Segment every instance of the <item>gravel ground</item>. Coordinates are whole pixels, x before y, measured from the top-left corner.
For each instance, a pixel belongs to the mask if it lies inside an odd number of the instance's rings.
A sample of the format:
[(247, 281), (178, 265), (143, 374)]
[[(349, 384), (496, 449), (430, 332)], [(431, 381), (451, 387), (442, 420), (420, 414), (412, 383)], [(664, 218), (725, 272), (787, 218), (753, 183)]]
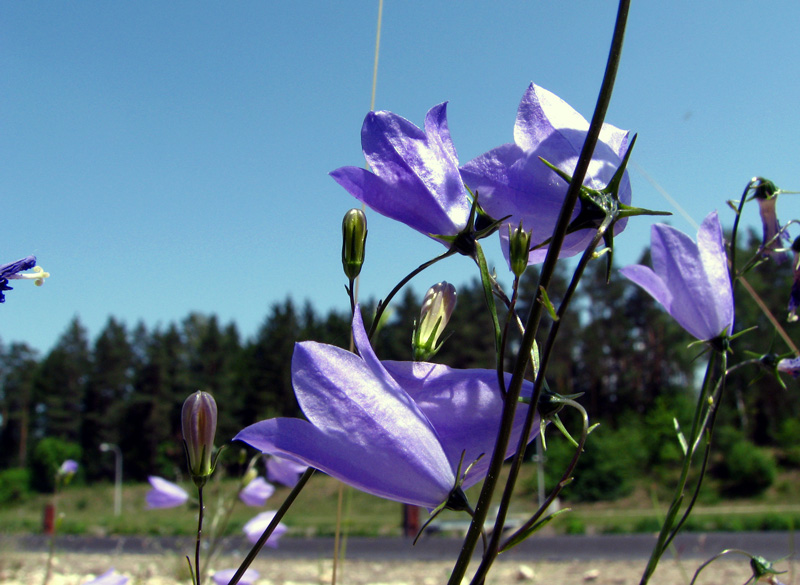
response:
[[(55, 557), (53, 574), (49, 585), (80, 585), (112, 568), (131, 578), (130, 585), (160, 585), (187, 584), (186, 561), (177, 555), (136, 555), (60, 554)], [(592, 560), (568, 562), (536, 561), (529, 562), (507, 561), (496, 564), (487, 582), (494, 585), (519, 583), (552, 584), (623, 585), (638, 583), (644, 564), (640, 559), (634, 562)], [(441, 561), (382, 561), (348, 560), (338, 571), (337, 583), (344, 585), (436, 585), (445, 583), (453, 563)], [(255, 585), (318, 585), (331, 583), (332, 564), (329, 560), (275, 559), (256, 559), (253, 566), (262, 575)], [(46, 557), (45, 553), (0, 552), (0, 583), (11, 585), (43, 585)], [(717, 562), (705, 570), (698, 581), (700, 585), (729, 585), (744, 584), (750, 575), (748, 562), (742, 560)], [(665, 559), (651, 581), (653, 585), (687, 585), (697, 564), (694, 560), (681, 563)], [(217, 564), (219, 570), (235, 566), (236, 557), (222, 558)], [(786, 574), (780, 580), (788, 585), (794, 583), (794, 575)]]

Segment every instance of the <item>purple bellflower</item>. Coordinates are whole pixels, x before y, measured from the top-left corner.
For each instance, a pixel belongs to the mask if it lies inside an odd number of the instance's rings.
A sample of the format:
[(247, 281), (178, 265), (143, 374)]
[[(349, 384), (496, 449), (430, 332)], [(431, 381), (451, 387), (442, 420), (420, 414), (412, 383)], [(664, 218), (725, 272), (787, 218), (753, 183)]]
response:
[(654, 224), (651, 229), (651, 252), (653, 268), (641, 265), (628, 266), (621, 270), (623, 275), (641, 287), (663, 306), (670, 315), (688, 332), (698, 339), (705, 341), (732, 334), (734, 315), (733, 298), (721, 225), (716, 212), (712, 212), (705, 219), (699, 229), (696, 244), (691, 238), (672, 227), (662, 224)]
[(778, 219), (776, 205), (779, 191), (772, 181), (757, 177), (754, 189), (754, 197), (758, 202), (763, 231), (762, 252), (765, 257), (770, 256), (779, 264), (788, 260), (789, 256), (785, 250), (776, 250), (783, 247), (783, 241), (790, 241), (787, 233), (781, 227)]
[(777, 370), (780, 372), (786, 373), (790, 375), (794, 378), (800, 377), (800, 357), (796, 357), (794, 358), (785, 358), (780, 360), (777, 365)]
[(89, 581), (86, 582), (82, 585), (125, 585), (130, 579), (124, 575), (117, 573), (113, 568)]
[(188, 493), (181, 487), (160, 477), (154, 476), (149, 476), (148, 480), (153, 488), (147, 492), (146, 497), (147, 508), (153, 509), (177, 507), (185, 503), (189, 497)]
[(78, 470), (79, 466), (77, 462), (71, 459), (66, 459), (61, 465), (59, 469), (59, 474), (64, 475), (74, 475)]
[[(542, 263), (547, 251), (546, 246), (537, 247), (552, 236), (569, 184), (541, 161), (540, 157), (571, 176), (574, 171), (590, 125), (585, 118), (557, 96), (532, 83), (524, 94), (518, 109), (514, 130), (514, 143), (504, 144), (466, 163), (460, 170), (464, 181), (478, 197), (482, 208), (491, 216), (498, 218), (509, 216), (507, 223), (532, 233), (532, 249), (528, 264)], [(628, 133), (609, 124), (604, 124), (583, 185), (600, 191), (608, 185), (621, 163), (628, 147)], [(592, 230), (583, 229), (567, 235), (559, 257), (569, 257), (581, 252), (587, 247), (594, 234)], [(619, 187), (619, 201), (627, 206), (631, 201), (631, 188), (626, 170)], [(509, 257), (508, 228), (499, 229), (504, 256)], [(625, 227), (627, 219), (621, 219), (614, 224), (614, 233), (620, 233)], [(576, 219), (580, 210), (579, 203), (571, 219)]]
[(249, 506), (256, 507), (264, 506), (267, 500), (273, 495), (275, 488), (262, 477), (257, 477), (252, 480), (240, 491), (239, 496), (240, 500)]
[[(226, 570), (217, 571), (211, 576), (216, 585), (227, 585), (233, 577), (237, 571), (237, 569), (224, 569)], [(256, 581), (260, 577), (260, 573), (254, 569), (247, 569), (241, 578), (238, 582), (241, 585), (250, 585)]]
[[(489, 455), (494, 447), (503, 402), (495, 370), (459, 370), (432, 363), (379, 361), (370, 345), (359, 311), (355, 311), (352, 333), (360, 356), (327, 344), (304, 342), (296, 344), (292, 362), (292, 380), (297, 399), (308, 420), (281, 418), (265, 420), (245, 428), (235, 437), (268, 454), (284, 455), (308, 464), (356, 488), (380, 497), (434, 509), (445, 501), (455, 508), (460, 491), (479, 481), (487, 473)], [(508, 454), (512, 453), (519, 439), (527, 406), (519, 404)], [(457, 473), (477, 461), (461, 483)], [(530, 396), (533, 384), (526, 382), (522, 394)]]
[[(276, 511), (266, 511), (255, 516), (244, 525), (243, 531), (251, 543), (256, 543), (274, 518)], [(279, 522), (274, 530), (267, 540), (265, 544), (272, 548), (277, 548), (280, 537), (288, 530), (287, 526)]]
[[(9, 279), (33, 279), (36, 286), (41, 286), (46, 278), (51, 276), (40, 267), (36, 265), (36, 256), (28, 256), (17, 261), (2, 265), (0, 265), (0, 303), (5, 302), (5, 291), (13, 290), (8, 284)], [(33, 269), (33, 273), (25, 273), (21, 271)]]
[(356, 167), (342, 167), (329, 174), (351, 194), (377, 212), (406, 225), (449, 246), (449, 242), (435, 236), (454, 236), (467, 227), (471, 205), (470, 197), (459, 173), (459, 163), (447, 124), (446, 102), (433, 107), (427, 114), (423, 130), (404, 118), (387, 111), (368, 112), (361, 131), (362, 148), (371, 171)]
[(268, 479), (273, 482), (281, 484), (288, 487), (294, 487), (298, 482), (300, 475), (308, 469), (308, 465), (283, 457), (273, 455), (267, 459), (266, 466)]

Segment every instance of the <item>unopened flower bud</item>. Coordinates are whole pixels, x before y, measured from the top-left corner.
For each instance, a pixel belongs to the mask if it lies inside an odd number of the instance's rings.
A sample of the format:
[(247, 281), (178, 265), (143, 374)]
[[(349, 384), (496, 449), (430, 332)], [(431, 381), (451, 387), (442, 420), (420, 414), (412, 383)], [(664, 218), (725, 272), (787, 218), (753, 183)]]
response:
[(190, 472), (196, 485), (202, 486), (213, 471), (214, 466), (212, 458), (218, 411), (216, 403), (212, 395), (202, 391), (197, 391), (185, 400), (182, 410), (182, 429)]
[(528, 265), (532, 232), (526, 232), (523, 228), (521, 221), (519, 227), (512, 229), (511, 225), (508, 226), (509, 234), (509, 259), (511, 270), (517, 277), (521, 277)]
[(342, 225), (343, 236), (342, 255), (343, 268), (346, 275), (350, 280), (354, 280), (359, 274), (365, 258), (365, 244), (367, 236), (367, 228), (366, 217), (363, 211), (359, 209), (351, 209), (345, 214)]
[(423, 301), (419, 321), (416, 325), (412, 341), (414, 360), (419, 361), (427, 360), (438, 352), (441, 347), (439, 339), (451, 316), (456, 304), (457, 297), (455, 286), (443, 281), (431, 287), (427, 292)]

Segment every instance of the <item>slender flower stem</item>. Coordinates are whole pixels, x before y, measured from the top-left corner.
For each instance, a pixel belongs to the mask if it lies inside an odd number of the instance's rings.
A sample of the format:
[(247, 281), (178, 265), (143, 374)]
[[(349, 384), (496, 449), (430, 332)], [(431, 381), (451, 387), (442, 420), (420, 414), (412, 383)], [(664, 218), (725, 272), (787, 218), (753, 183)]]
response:
[(196, 585), (201, 585), (200, 554), (202, 532), (202, 528), (204, 513), (203, 486), (198, 486), (198, 500), (199, 504), (198, 517), (198, 523), (195, 550), (195, 566), (194, 568), (196, 577), (195, 582)]
[(310, 466), (301, 476), (294, 487), (278, 510), (270, 523), (264, 531), (259, 539), (254, 545), (230, 581), (228, 585), (236, 585), (240, 580), (244, 574), (263, 547), (285, 514), (294, 502), (297, 497), (316, 470)]
[(371, 340), (376, 331), (383, 313), (395, 295), (415, 276), (434, 264), (443, 259), (456, 254), (456, 249), (451, 249), (441, 255), (431, 260), (424, 263), (418, 267), (401, 280), (390, 292), (387, 297), (379, 302), (374, 320), (370, 328), (368, 336)]
[[(518, 447), (515, 453), (502, 496), (490, 542), (473, 582), (481, 583), (499, 552), (504, 525), (518, 476), (521, 469), (527, 440), (532, 430), (536, 409), (531, 407), (526, 414), (526, 419), (521, 433)], [(553, 322), (544, 346), (534, 387), (534, 396), (540, 396), (548, 363), (553, 350), (563, 316), (565, 315), (586, 267), (592, 259), (596, 248), (614, 218), (609, 216), (603, 222), (583, 254), (557, 312), (558, 319)], [(588, 424), (587, 418), (580, 447), (576, 452), (568, 473), (572, 471), (580, 456), (587, 432)], [(533, 524), (544, 509), (543, 507), (529, 525)]]
[[(703, 479), (710, 452), (710, 445), (716, 413), (716, 408), (721, 398), (726, 370), (726, 353), (714, 351), (710, 355), (702, 389), (699, 394), (688, 442), (684, 439), (684, 458), (680, 476), (675, 490), (673, 499), (663, 523), (656, 543), (651, 553), (650, 558), (640, 581), (640, 585), (646, 585), (655, 571), (661, 557), (688, 517), (695, 502)], [(676, 522), (677, 516), (683, 502), (690, 469), (696, 452), (704, 436), (706, 448), (699, 478), (691, 499), (681, 518)], [(712, 383), (714, 372), (719, 362), (722, 379), (717, 384)]]
[[(483, 528), (497, 483), (508, 443), (525, 372), (529, 362), (543, 308), (540, 298), (542, 288), (547, 289), (554, 273), (556, 264), (584, 178), (588, 170), (611, 97), (621, 54), (630, 0), (620, 0), (613, 37), (603, 81), (594, 114), (571, 182), (569, 186), (543, 266), (535, 299), (531, 306), (525, 330), (504, 404), (499, 431), (489, 468), (476, 506), (474, 515), (449, 581), (449, 585), (459, 585), (463, 579)], [(535, 408), (541, 392), (534, 392), (530, 408)]]

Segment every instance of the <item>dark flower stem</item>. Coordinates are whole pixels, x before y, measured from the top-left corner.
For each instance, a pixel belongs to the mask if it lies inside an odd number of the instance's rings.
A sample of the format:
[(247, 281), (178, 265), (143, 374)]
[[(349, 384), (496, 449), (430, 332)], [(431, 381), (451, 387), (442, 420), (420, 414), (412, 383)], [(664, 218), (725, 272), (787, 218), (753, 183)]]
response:
[(379, 302), (374, 320), (369, 330), (368, 337), (371, 340), (376, 331), (383, 313), (393, 298), (411, 279), (424, 270), (441, 260), (455, 254), (456, 250), (451, 248), (443, 254), (424, 263), (418, 267), (401, 280), (390, 292), (387, 297)]
[(198, 523), (195, 548), (195, 564), (194, 568), (195, 572), (195, 585), (201, 585), (200, 554), (202, 532), (202, 528), (204, 513), (203, 486), (198, 486), (198, 500), (199, 504), (198, 519)]
[[(542, 269), (535, 299), (531, 306), (525, 330), (504, 404), (500, 428), (487, 475), (482, 488), (472, 521), (449, 581), (449, 585), (460, 585), (463, 579), (483, 528), (497, 483), (511, 433), (517, 403), (542, 314), (543, 305), (540, 301), (541, 289), (547, 289), (554, 273), (556, 264), (581, 187), (589, 166), (610, 101), (621, 55), (630, 0), (620, 0), (614, 32), (604, 77), (594, 114), (571, 182), (568, 189)], [(531, 404), (532, 409), (538, 401), (541, 392), (535, 392)]]
[(244, 574), (263, 547), (285, 514), (294, 502), (297, 497), (316, 470), (310, 466), (301, 476), (296, 484), (276, 513), (273, 519), (262, 534), (258, 541), (256, 542), (230, 581), (228, 585), (236, 585), (240, 580)]
[[(536, 409), (529, 407), (519, 441), (504, 489), (491, 539), (480, 566), (472, 583), (481, 583), (486, 576), (492, 564), (500, 551), (500, 541), (517, 478), (521, 469), (525, 451), (535, 418)], [(586, 268), (593, 257), (594, 251), (615, 218), (608, 216), (597, 231), (592, 241), (583, 254), (557, 312), (558, 319), (552, 322), (539, 365), (539, 373), (534, 384), (534, 396), (540, 397), (545, 374), (562, 321)], [(580, 445), (566, 473), (571, 474), (580, 456), (588, 431), (588, 418), (584, 424)], [(532, 526), (547, 506), (544, 506), (525, 526)]]

